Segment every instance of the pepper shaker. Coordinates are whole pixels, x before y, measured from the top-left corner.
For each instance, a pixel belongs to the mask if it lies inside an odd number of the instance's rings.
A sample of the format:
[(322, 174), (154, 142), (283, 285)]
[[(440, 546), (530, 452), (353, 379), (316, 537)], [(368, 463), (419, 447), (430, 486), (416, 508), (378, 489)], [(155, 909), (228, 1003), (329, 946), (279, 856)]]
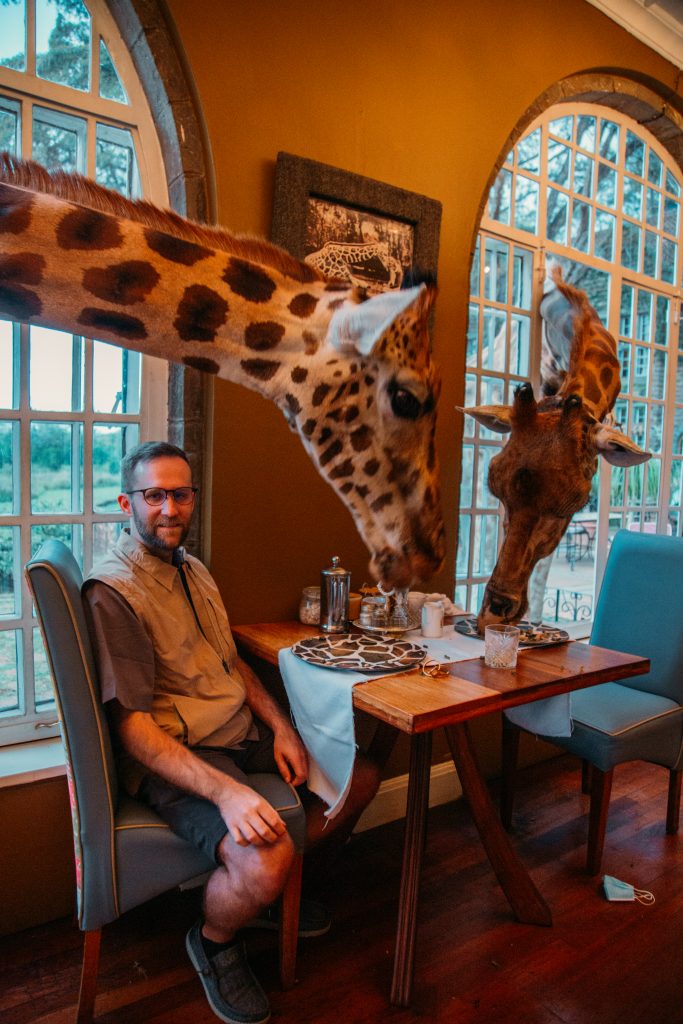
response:
[(322, 630), (328, 633), (341, 633), (347, 631), (348, 605), (351, 573), (340, 566), (340, 560), (338, 556), (333, 556), (331, 565), (321, 571), (321, 595), (320, 622)]

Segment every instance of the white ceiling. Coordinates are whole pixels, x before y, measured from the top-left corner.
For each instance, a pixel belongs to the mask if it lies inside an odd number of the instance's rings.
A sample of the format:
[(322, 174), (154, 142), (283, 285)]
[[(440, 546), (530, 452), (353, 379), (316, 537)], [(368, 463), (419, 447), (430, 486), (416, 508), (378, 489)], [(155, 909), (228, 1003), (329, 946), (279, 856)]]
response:
[(587, 0), (636, 37), (666, 58), (679, 68), (683, 68), (683, 0)]

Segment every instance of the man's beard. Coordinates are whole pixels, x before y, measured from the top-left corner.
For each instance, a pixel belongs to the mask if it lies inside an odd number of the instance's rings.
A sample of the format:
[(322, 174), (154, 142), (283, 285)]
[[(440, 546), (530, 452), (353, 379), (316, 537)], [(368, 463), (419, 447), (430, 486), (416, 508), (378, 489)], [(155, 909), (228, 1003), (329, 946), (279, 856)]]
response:
[[(133, 518), (139, 537), (148, 548), (166, 551), (173, 550), (177, 547), (181, 546), (189, 532), (189, 524), (184, 525), (166, 517), (159, 518), (155, 523), (154, 529), (150, 529), (139, 516), (134, 506), (132, 512)], [(181, 526), (182, 532), (178, 544), (171, 544), (155, 532), (155, 529), (160, 526)]]

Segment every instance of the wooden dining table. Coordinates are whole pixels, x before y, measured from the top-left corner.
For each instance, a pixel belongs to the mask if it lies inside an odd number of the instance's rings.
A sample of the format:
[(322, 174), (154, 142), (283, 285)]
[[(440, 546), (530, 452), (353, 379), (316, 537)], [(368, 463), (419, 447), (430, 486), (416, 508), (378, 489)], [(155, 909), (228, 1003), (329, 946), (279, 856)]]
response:
[[(400, 731), (410, 735), (408, 790), (394, 967), (390, 999), (394, 1005), (409, 1006), (413, 978), (420, 878), (426, 830), (433, 732), (443, 727), (459, 779), (488, 858), (518, 922), (548, 926), (552, 925), (552, 912), (518, 857), (496, 811), (477, 762), (468, 723), (470, 719), (594, 685), (646, 673), (650, 667), (648, 659), (573, 641), (557, 645), (520, 650), (516, 669), (489, 669), (480, 657), (443, 664), (438, 676), (425, 675), (418, 669), (359, 682), (352, 688), (353, 707), (371, 715), (379, 723), (367, 754), (384, 764)], [(293, 621), (233, 626), (233, 633), (240, 651), (277, 667), (279, 651), (305, 638), (319, 634), (319, 629)]]

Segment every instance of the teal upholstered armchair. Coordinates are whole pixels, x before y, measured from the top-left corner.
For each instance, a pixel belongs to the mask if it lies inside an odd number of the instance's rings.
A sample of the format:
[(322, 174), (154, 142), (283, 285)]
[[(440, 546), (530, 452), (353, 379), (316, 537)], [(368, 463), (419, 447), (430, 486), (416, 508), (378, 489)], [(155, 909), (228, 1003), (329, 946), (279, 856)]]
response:
[[(679, 825), (683, 763), (683, 538), (621, 531), (614, 537), (596, 610), (590, 643), (650, 658), (651, 668), (649, 674), (588, 688), (571, 695), (573, 734), (568, 738), (542, 737), (583, 759), (591, 796), (586, 870), (592, 875), (600, 872), (614, 766), (627, 761), (641, 760), (661, 765), (669, 770), (669, 782), (666, 831), (675, 834)], [(519, 729), (504, 717), (501, 815), (506, 828), (511, 824)]]
[[(214, 865), (203, 854), (179, 837), (147, 806), (127, 796), (118, 787), (106, 717), (100, 701), (98, 681), (80, 593), (81, 573), (70, 551), (58, 541), (48, 540), (26, 567), (26, 575), (34, 600), (50, 665), (66, 755), (76, 861), (78, 926), (86, 933), (77, 1020), (81, 1024), (92, 1020), (102, 927), (133, 907), (210, 871)], [(283, 987), (290, 987), (294, 980), (302, 856), (298, 856), (284, 894), (280, 942), (280, 970)], [(280, 811), (299, 850), (303, 848), (305, 816), (296, 792), (275, 774), (252, 775), (252, 784)]]

